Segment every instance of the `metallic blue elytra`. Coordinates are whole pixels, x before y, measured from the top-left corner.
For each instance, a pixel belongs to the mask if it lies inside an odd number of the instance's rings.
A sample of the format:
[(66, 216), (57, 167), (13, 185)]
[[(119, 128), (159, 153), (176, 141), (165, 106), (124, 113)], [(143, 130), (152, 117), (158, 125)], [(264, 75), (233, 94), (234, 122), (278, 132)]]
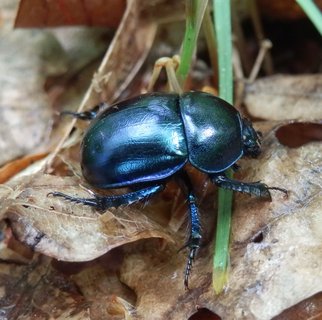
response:
[(131, 100), (115, 105), (112, 112), (108, 110), (97, 117), (86, 132), (82, 144), (81, 157), (82, 171), (85, 178), (91, 185), (101, 188), (113, 188), (160, 180), (164, 179), (172, 175), (182, 168), (187, 161), (187, 149), (183, 127), (178, 104), (178, 96), (174, 94), (152, 94), (150, 95), (143, 95)]
[(184, 284), (188, 289), (188, 281), (193, 261), (202, 239), (199, 212), (192, 184), (184, 167), (188, 163), (208, 175), (212, 182), (220, 187), (253, 195), (270, 198), (270, 188), (287, 192), (283, 189), (271, 187), (259, 182), (247, 183), (229, 179), (224, 172), (229, 167), (237, 168), (235, 164), (242, 155), (256, 157), (260, 154), (260, 139), (250, 122), (241, 116), (235, 108), (218, 97), (202, 92), (188, 92), (180, 95), (173, 93), (155, 93), (142, 95), (113, 105), (107, 111), (97, 112), (98, 106), (91, 111), (80, 113), (64, 112), (82, 120), (93, 120), (84, 136), (81, 149), (81, 166), (84, 177), (91, 186), (103, 189), (129, 187), (132, 191), (124, 194), (111, 196), (96, 194), (91, 198), (81, 198), (53, 191), (52, 195), (62, 197), (67, 200), (95, 207), (98, 210), (103, 211), (110, 207), (130, 204), (146, 198), (163, 190), (168, 179), (174, 176), (181, 181), (180, 187), (186, 195), (190, 221), (190, 234), (186, 246), (190, 250), (185, 271)]
[(158, 93), (142, 95), (130, 100), (114, 105), (112, 111), (108, 110), (100, 114), (89, 127), (83, 139), (81, 155), (82, 172), (86, 180), (92, 185), (99, 188), (108, 188), (123, 187), (147, 182), (163, 180), (173, 175), (181, 169), (188, 161), (199, 170), (208, 173), (222, 172), (236, 162), (243, 154), (243, 148), (242, 133), (243, 125), (241, 117), (237, 110), (224, 101), (210, 94), (199, 92), (189, 92), (182, 95)]

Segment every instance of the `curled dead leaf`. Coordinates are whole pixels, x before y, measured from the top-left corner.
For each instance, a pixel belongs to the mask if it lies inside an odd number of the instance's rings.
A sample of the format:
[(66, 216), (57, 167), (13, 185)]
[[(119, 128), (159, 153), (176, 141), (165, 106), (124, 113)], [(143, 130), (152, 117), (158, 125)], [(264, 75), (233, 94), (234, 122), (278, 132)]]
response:
[(117, 26), (122, 16), (126, 2), (125, 0), (111, 0), (105, 1), (103, 6), (101, 1), (91, 1), (85, 4), (81, 1), (65, 2), (67, 3), (53, 2), (45, 3), (40, 0), (33, 1), (27, 0), (21, 0), (15, 24), (16, 27), (35, 28), (74, 25), (104, 26), (113, 27)]
[(205, 308), (224, 319), (269, 319), (298, 302), (322, 290), (322, 273), (320, 266), (322, 247), (321, 227), (322, 213), (320, 209), (322, 201), (322, 147), (321, 143), (311, 142), (296, 148), (289, 148), (279, 143), (275, 135), (276, 128), (264, 136), (263, 153), (259, 159), (241, 161), (239, 178), (245, 181), (261, 180), (269, 185), (287, 188), (290, 197), (286, 198), (280, 193), (272, 191), (273, 201), (269, 202), (242, 195), (235, 195), (233, 221), (231, 263), (229, 281), (225, 292), (216, 297), (211, 284), (211, 269), (212, 257), (211, 246), (202, 249), (196, 259), (190, 284), (192, 289), (186, 293), (183, 289), (182, 280), (182, 272), (185, 262), (185, 257), (175, 253), (170, 244), (167, 250), (162, 252), (149, 248), (142, 252), (133, 252), (125, 258), (121, 271), (122, 282), (133, 288), (138, 296), (137, 310), (139, 319), (187, 319), (201, 308)]
[(313, 74), (311, 75), (278, 75), (259, 79), (252, 84), (247, 86), (246, 91), (245, 102), (247, 109), (252, 116), (269, 120), (318, 120), (322, 119), (321, 97), (322, 95), (322, 74)]
[(272, 319), (274, 320), (284, 320), (295, 319), (299, 320), (314, 319), (320, 319), (322, 315), (322, 293), (320, 292), (302, 301), (288, 309), (284, 310), (282, 313), (277, 316)]
[(50, 32), (32, 31), (24, 32), (20, 30), (11, 33), (1, 28), (0, 45), (2, 49), (0, 52), (0, 83), (1, 87), (0, 102), (0, 165), (43, 146), (50, 133), (52, 121), (52, 112), (50, 108), (50, 103), (47, 95), (44, 91), (44, 85), (46, 78), (50, 75), (55, 75), (62, 74), (67, 69), (65, 56), (62, 49), (56, 39)]
[(121, 255), (121, 250), (115, 250), (103, 257), (105, 263), (102, 263), (102, 259), (96, 260), (77, 274), (72, 275), (72, 279), (77, 285), (86, 299), (90, 304), (91, 315), (93, 319), (131, 319), (131, 314), (135, 313), (135, 309), (134, 306), (136, 298), (134, 292), (132, 291), (120, 281), (116, 271), (115, 261), (121, 260), (117, 257)]
[(32, 177), (26, 177), (19, 181), (12, 182), (11, 187), (15, 190), (1, 200), (4, 205), (15, 194), (14, 198), (7, 207), (6, 215), (9, 220), (14, 233), (17, 238), (35, 250), (49, 256), (66, 261), (88, 261), (100, 256), (112, 249), (123, 244), (146, 238), (154, 237), (163, 238), (171, 241), (171, 237), (167, 230), (151, 220), (136, 207), (127, 207), (108, 210), (101, 215), (91, 208), (67, 202), (47, 195), (54, 190), (62, 190), (67, 193), (82, 196), (90, 195), (81, 189), (77, 178), (63, 178), (55, 176), (38, 174)]
[[(285, 0), (281, 2), (279, 1), (259, 0), (258, 4), (262, 13), (272, 19), (280, 19), (285, 21), (285, 19), (302, 19), (306, 17), (305, 13), (298, 3), (291, 0)], [(315, 0), (316, 5), (322, 8), (322, 0)]]
[(2, 290), (2, 294), (0, 298), (0, 303), (1, 317), (4, 319), (32, 319), (42, 319), (47, 318), (80, 320), (81, 319), (90, 319), (89, 306), (75, 285), (63, 275), (56, 272), (50, 265), (50, 259), (43, 257), (37, 257), (28, 265), (18, 265), (13, 263), (7, 264), (1, 263), (0, 274), (0, 281)]
[(48, 154), (44, 153), (41, 153), (39, 154), (35, 154), (29, 155), (13, 161), (7, 164), (0, 168), (0, 183), (4, 183), (12, 177), (21, 171), (29, 166), (34, 162), (43, 158)]
[[(190, 292), (183, 289), (183, 272), (186, 261), (186, 252), (177, 253), (178, 245), (170, 242), (162, 250), (154, 241), (134, 242), (139, 239), (158, 237), (182, 242), (185, 235), (184, 227), (170, 235), (167, 229), (150, 220), (136, 207), (111, 210), (101, 216), (91, 209), (48, 197), (47, 193), (54, 190), (85, 196), (86, 192), (80, 188), (78, 178), (64, 178), (39, 174), (22, 181), (12, 180), (7, 186), (1, 202), (16, 235), (35, 249), (47, 255), (70, 261), (91, 260), (115, 247), (127, 244), (120, 271), (120, 280), (138, 296), (134, 299), (121, 289), (119, 298), (123, 301), (120, 305), (105, 288), (96, 303), (98, 314), (109, 314), (100, 308), (109, 299), (109, 312), (120, 315), (130, 314), (136, 319), (151, 319), (188, 318), (202, 308), (206, 309), (225, 319), (247, 318), (252, 319), (269, 319), (302, 300), (322, 290), (322, 276), (320, 268), (322, 235), (321, 224), (322, 216), (320, 208), (322, 201), (322, 147), (320, 142), (307, 142), (299, 147), (291, 148), (280, 143), (275, 133), (283, 131), (283, 126), (274, 124), (273, 130), (269, 130), (269, 123), (255, 127), (264, 132), (263, 152), (259, 159), (245, 160), (240, 161), (241, 168), (236, 178), (246, 181), (261, 180), (269, 185), (286, 188), (289, 192), (287, 200), (280, 192), (272, 191), (273, 201), (269, 202), (235, 194), (232, 236), (231, 267), (228, 285), (224, 293), (216, 297), (211, 284), (212, 247), (206, 241), (195, 262), (190, 283)], [(209, 208), (205, 210), (210, 201), (210, 195), (201, 202), (201, 210), (204, 226), (214, 226), (214, 215)], [(80, 274), (75, 280), (82, 287), (89, 300), (93, 300), (94, 296)], [(101, 272), (93, 271), (97, 277), (94, 283), (101, 283), (105, 272), (100, 268)], [(204, 227), (205, 233), (210, 228)]]

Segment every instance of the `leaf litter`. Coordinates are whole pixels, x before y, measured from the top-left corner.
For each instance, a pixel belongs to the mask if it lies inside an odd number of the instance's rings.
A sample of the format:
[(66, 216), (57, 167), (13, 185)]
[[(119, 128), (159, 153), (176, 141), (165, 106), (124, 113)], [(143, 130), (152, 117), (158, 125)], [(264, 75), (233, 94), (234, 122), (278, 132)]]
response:
[[(289, 192), (287, 200), (280, 192), (272, 191), (273, 201), (269, 202), (242, 195), (235, 195), (231, 248), (231, 266), (229, 283), (224, 293), (215, 298), (211, 284), (211, 238), (206, 234), (206, 241), (196, 261), (190, 283), (191, 291), (184, 291), (182, 282), (183, 272), (186, 261), (186, 253), (177, 251), (185, 236), (185, 228), (181, 228), (177, 233), (171, 234), (167, 228), (159, 225), (134, 206), (108, 211), (101, 216), (91, 209), (48, 197), (47, 192), (57, 189), (85, 196), (87, 192), (81, 189), (76, 177), (60, 177), (49, 175), (37, 175), (25, 183), (12, 181), (6, 185), (15, 191), (8, 198), (8, 188), (1, 203), (5, 205), (11, 199), (5, 212), (16, 237), (43, 254), (67, 261), (83, 261), (93, 259), (116, 247), (126, 245), (119, 273), (120, 281), (133, 290), (137, 297), (133, 319), (148, 319), (154, 314), (154, 319), (187, 318), (200, 308), (207, 308), (225, 319), (245, 318), (254, 319), (269, 319), (294, 304), (322, 290), (321, 272), (318, 266), (321, 258), (321, 221), (320, 205), (322, 198), (321, 187), (322, 155), (321, 144), (317, 142), (308, 143), (297, 148), (290, 148), (279, 143), (275, 134), (278, 127), (264, 134), (263, 153), (259, 159), (240, 161), (241, 169), (238, 178), (247, 181), (263, 181), (269, 185), (286, 188)], [(203, 206), (212, 201), (209, 194), (201, 205), (204, 226), (211, 225), (214, 219), (213, 210)], [(154, 237), (166, 239), (166, 244), (160, 247), (160, 242), (136, 242), (141, 239)]]
[[(186, 261), (186, 251), (178, 252), (186, 237), (186, 225), (182, 216), (186, 210), (180, 203), (182, 198), (178, 196), (180, 208), (175, 217), (171, 216), (176, 188), (171, 186), (161, 195), (144, 204), (107, 210), (102, 216), (91, 208), (66, 202), (46, 195), (53, 190), (83, 196), (88, 196), (81, 179), (76, 176), (57, 176), (71, 172), (60, 168), (61, 164), (53, 163), (54, 174), (45, 174), (40, 166), (38, 172), (12, 179), (0, 187), (0, 213), (12, 230), (14, 237), (4, 228), (1, 232), (1, 249), (6, 248), (8, 260), (0, 265), (1, 291), (0, 307), (3, 316), (22, 319), (54, 317), (60, 319), (70, 318), (84, 319), (186, 319), (202, 310), (208, 310), (224, 319), (269, 319), (280, 314), (284, 310), (317, 295), (322, 289), (320, 262), (321, 258), (321, 173), (322, 169), (321, 148), (321, 118), (316, 103), (309, 118), (301, 112), (302, 104), (281, 99), (274, 104), (273, 117), (260, 111), (271, 103), (267, 95), (254, 98), (255, 106), (251, 107), (246, 94), (246, 103), (250, 113), (264, 119), (277, 120), (256, 123), (256, 127), (263, 132), (263, 152), (259, 159), (239, 161), (241, 168), (235, 177), (245, 181), (256, 181), (261, 180), (271, 186), (286, 188), (289, 192), (288, 198), (272, 190), (272, 202), (251, 198), (245, 195), (235, 194), (233, 222), (231, 240), (231, 261), (229, 281), (226, 290), (220, 296), (215, 296), (211, 283), (212, 257), (212, 234), (215, 223), (214, 192), (200, 192), (204, 187), (204, 179), (196, 179), (196, 188), (199, 195), (204, 235), (204, 242), (194, 263), (189, 292), (183, 289), (183, 272)], [(296, 132), (285, 130), (293, 125), (295, 121), (285, 121), (292, 110), (292, 118), (301, 119), (294, 124), (306, 124), (305, 132), (314, 126), (315, 138), (308, 136), (304, 143), (293, 146), (287, 142), (296, 139)], [(16, 253), (18, 244), (13, 241), (15, 237), (28, 246), (19, 249), (25, 259), (20, 259), (11, 253)], [(75, 165), (72, 153), (67, 148), (64, 153), (70, 166)], [(269, 79), (261, 88), (263, 92), (271, 92)], [(311, 89), (302, 95), (310, 99)], [(91, 92), (83, 104), (89, 104)], [(30, 255), (30, 248), (38, 253)], [(278, 111), (285, 107), (288, 111)], [(95, 92), (93, 99), (98, 99)]]

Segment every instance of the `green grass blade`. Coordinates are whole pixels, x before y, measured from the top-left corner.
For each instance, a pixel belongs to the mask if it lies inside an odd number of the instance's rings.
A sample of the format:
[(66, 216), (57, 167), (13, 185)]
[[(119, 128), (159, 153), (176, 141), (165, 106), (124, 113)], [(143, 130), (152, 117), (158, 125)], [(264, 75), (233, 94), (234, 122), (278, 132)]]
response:
[(309, 0), (296, 0), (303, 10), (307, 15), (318, 30), (321, 35), (322, 35), (322, 16), (321, 12), (314, 2), (315, 1)]
[[(232, 62), (232, 50), (231, 27), (230, 1), (224, 0), (213, 0), (214, 14), (214, 19), (218, 51), (219, 86), (219, 96), (230, 103), (233, 103), (233, 85)], [(217, 227), (215, 243), (215, 248), (213, 264), (213, 286), (217, 295), (222, 291), (227, 280), (228, 274), (229, 252), (229, 243), (231, 224), (232, 192), (227, 190), (219, 189)], [(232, 176), (231, 170), (226, 175)]]
[(232, 59), (232, 49), (231, 26), (230, 1), (224, 0), (214, 0), (214, 8), (215, 28), (217, 41), (218, 53), (219, 82), (219, 96), (230, 103), (233, 103), (233, 92)]
[(186, 0), (186, 28), (183, 43), (182, 45), (181, 60), (179, 67), (176, 74), (180, 85), (183, 88), (190, 69), (193, 56), (196, 47), (197, 41), (198, 36), (203, 18), (208, 2), (209, 1), (191, 0)]

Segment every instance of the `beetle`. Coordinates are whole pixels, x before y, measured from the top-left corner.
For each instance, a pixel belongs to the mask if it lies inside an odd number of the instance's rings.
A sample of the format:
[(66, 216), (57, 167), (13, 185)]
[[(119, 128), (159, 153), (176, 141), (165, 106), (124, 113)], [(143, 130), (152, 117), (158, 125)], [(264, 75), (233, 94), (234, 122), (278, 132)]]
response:
[(163, 190), (169, 178), (176, 176), (182, 183), (180, 184), (187, 199), (190, 221), (190, 234), (185, 247), (190, 248), (184, 276), (184, 285), (188, 289), (188, 281), (193, 261), (202, 239), (200, 220), (196, 197), (193, 190), (193, 186), (184, 168), (187, 163), (207, 174), (212, 182), (219, 187), (263, 197), (270, 198), (270, 188), (286, 192), (284, 189), (268, 186), (262, 182), (246, 183), (228, 178), (225, 173), (228, 168), (235, 167), (238, 160), (243, 156), (257, 157), (260, 153), (260, 138), (250, 122), (245, 118), (231, 105), (218, 97), (202, 92), (187, 92), (182, 94), (172, 93), (154, 93), (144, 94), (116, 104), (100, 112), (97, 107), (91, 111), (80, 113), (65, 112), (78, 118), (92, 121), (84, 136), (81, 147), (81, 167), (84, 178), (93, 187), (103, 189), (130, 187), (131, 191), (125, 194), (109, 196), (96, 194), (91, 198), (79, 198), (56, 191), (50, 194), (81, 204), (92, 206), (101, 211), (111, 207), (126, 205), (146, 198)]

